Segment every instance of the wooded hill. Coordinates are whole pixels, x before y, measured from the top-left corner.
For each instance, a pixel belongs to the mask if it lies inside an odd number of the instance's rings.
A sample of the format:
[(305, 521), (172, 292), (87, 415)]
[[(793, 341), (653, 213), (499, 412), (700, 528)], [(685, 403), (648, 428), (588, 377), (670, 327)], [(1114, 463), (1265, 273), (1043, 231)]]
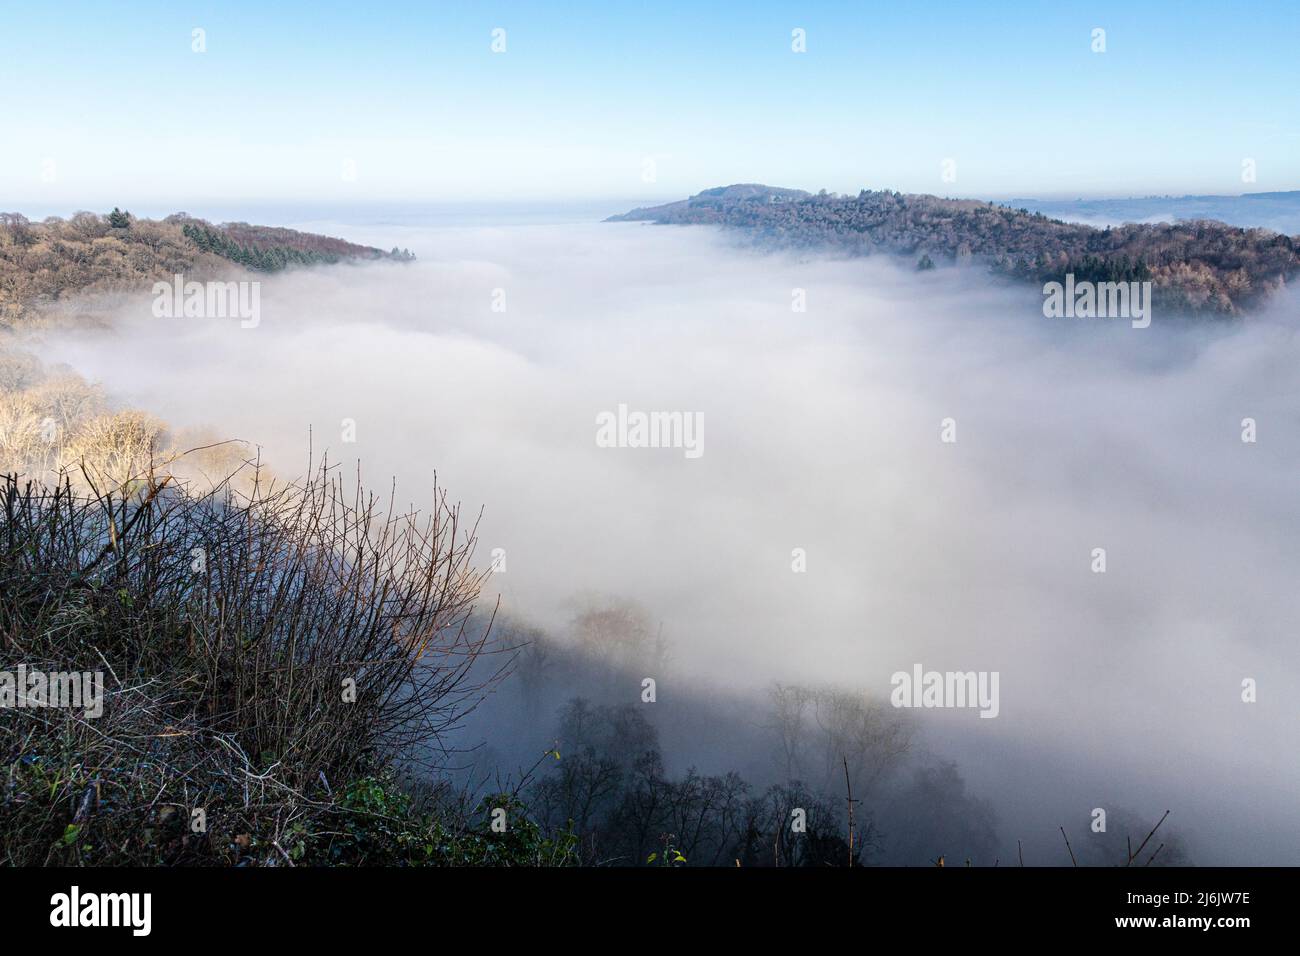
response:
[(809, 193), (750, 184), (709, 189), (680, 202), (633, 210), (608, 221), (646, 221), (675, 224), (714, 224), (746, 231), (760, 244), (783, 248), (823, 248), (855, 255), (885, 253), (911, 257), (920, 266), (978, 262), (996, 273), (1033, 283), (1059, 282), (1069, 272), (1078, 280), (1109, 281), (1151, 280), (1155, 302), (1163, 309), (1194, 314), (1235, 315), (1261, 304), (1300, 271), (1300, 239), (1260, 228), (1241, 228), (1205, 220), (1095, 228), (989, 202), (884, 191), (862, 191), (855, 196)]
[(390, 259), (404, 261), (413, 258), (409, 251), (394, 249), (390, 252), (329, 237), (287, 229), (250, 225), (246, 223), (213, 224), (181, 212), (160, 220), (139, 219), (117, 209), (104, 216), (82, 211), (65, 220), (54, 216), (37, 224), (16, 213), (0, 214), (0, 326), (15, 327), (63, 297), (84, 293), (135, 291), (178, 274), (199, 280), (229, 276), (232, 263), (253, 272), (272, 272), (292, 267), (336, 262)]

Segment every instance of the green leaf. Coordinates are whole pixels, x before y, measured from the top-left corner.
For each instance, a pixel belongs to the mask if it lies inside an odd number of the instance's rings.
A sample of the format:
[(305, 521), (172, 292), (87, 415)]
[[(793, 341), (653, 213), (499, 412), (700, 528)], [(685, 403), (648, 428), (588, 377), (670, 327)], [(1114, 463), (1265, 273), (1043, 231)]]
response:
[(62, 839), (65, 845), (70, 845), (77, 840), (80, 828), (77, 824), (68, 824), (64, 832)]
[(652, 852), (647, 858), (646, 863), (652, 863), (656, 860), (658, 855), (657, 852)]

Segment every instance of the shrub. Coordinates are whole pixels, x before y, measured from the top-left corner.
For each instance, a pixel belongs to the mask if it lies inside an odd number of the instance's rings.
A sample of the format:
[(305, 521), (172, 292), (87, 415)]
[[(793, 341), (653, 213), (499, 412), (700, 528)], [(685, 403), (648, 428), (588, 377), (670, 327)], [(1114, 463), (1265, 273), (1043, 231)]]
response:
[[(353, 492), (324, 464), (298, 486), (264, 481), (251, 463), (248, 494), (237, 493), (229, 480), (197, 493), (153, 473), (105, 488), (86, 471), (90, 493), (77, 494), (68, 479), (52, 487), (7, 476), (0, 483), (0, 670), (100, 671), (104, 676), (104, 712), (98, 719), (66, 709), (17, 708), (0, 720), (0, 861), (11, 864), (286, 863), (294, 847), (310, 862), (332, 862), (335, 844), (316, 855), (316, 834), (344, 817), (365, 818), (341, 854), (348, 862), (364, 862), (374, 846), (391, 842), (375, 820), (406, 817), (371, 803), (366, 778), (378, 778), (401, 756), (425, 751), (475, 703), (486, 686), (474, 661), (497, 649), (486, 627), (469, 627), (483, 575), (471, 566), (475, 534), (439, 490), (430, 516), (390, 514), (358, 486)], [(380, 856), (397, 859), (410, 849), (402, 838)]]

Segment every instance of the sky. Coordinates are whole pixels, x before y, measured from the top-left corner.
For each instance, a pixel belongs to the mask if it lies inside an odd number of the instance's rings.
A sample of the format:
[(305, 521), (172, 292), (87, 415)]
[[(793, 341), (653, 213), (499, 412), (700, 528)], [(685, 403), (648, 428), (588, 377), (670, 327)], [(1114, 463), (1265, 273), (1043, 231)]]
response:
[[(191, 209), (213, 202), (504, 202), (679, 198), (712, 186), (746, 181), (847, 193), (870, 187), (980, 197), (1077, 197), (1249, 192), (1300, 189), (1300, 85), (1295, 82), (1294, 54), (1300, 35), (1300, 6), (1293, 2), (1063, 3), (590, 3), (5, 3), (0, 3), (0, 209), (32, 210), (156, 203)], [(806, 52), (794, 52), (794, 30), (804, 30)], [(1105, 52), (1092, 51), (1097, 28), (1105, 31)], [(1246, 160), (1253, 161), (1254, 181), (1242, 181)]]

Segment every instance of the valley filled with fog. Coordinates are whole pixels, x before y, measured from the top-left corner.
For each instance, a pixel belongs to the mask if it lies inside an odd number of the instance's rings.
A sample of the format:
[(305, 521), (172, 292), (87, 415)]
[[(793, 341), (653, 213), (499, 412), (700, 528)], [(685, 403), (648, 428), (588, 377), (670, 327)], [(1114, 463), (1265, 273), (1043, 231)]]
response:
[[(925, 271), (883, 257), (852, 259), (742, 249), (710, 227), (659, 227), (637, 223), (490, 226), (297, 224), (351, 241), (412, 249), (415, 260), (295, 270), (261, 279), (261, 317), (255, 329), (233, 320), (153, 317), (147, 293), (116, 307), (111, 328), (47, 332), (33, 346), (47, 362), (64, 362), (121, 402), (258, 447), (280, 476), (306, 472), (309, 446), (351, 473), (358, 459), (367, 485), (421, 509), (431, 500), (434, 476), (468, 511), (482, 510), (478, 561), (499, 549), (505, 568), (488, 581), (504, 622), (538, 628), (562, 641), (576, 613), (600, 601), (639, 607), (669, 650), (662, 673), (638, 675), (625, 701), (640, 705), (639, 676), (655, 677), (660, 700), (645, 706), (674, 765), (718, 772), (770, 763), (769, 754), (738, 754), (708, 723), (686, 727), (653, 713), (680, 692), (747, 720), (746, 701), (761, 700), (772, 684), (832, 685), (887, 701), (895, 671), (999, 671), (1001, 707), (995, 720), (973, 710), (913, 710), (918, 746), (956, 764), (972, 792), (996, 811), (1000, 860), (1014, 860), (1018, 838), (1036, 862), (1065, 862), (1058, 824), (1084, 837), (1093, 807), (1123, 807), (1153, 824), (1167, 808), (1193, 863), (1292, 863), (1300, 851), (1296, 759), (1300, 342), (1294, 291), (1241, 322), (1186, 321), (1157, 313), (1147, 330), (1123, 320), (1045, 319), (1038, 289), (995, 282), (976, 267)], [(702, 415), (702, 454), (689, 458), (680, 448), (599, 448), (596, 416), (620, 406)], [(514, 761), (549, 746), (549, 726), (532, 727), (489, 701), (465, 728)], [(1257, 422), (1258, 441), (1242, 442), (1242, 419)], [(1244, 703), (1242, 681), (1258, 682), (1258, 702)], [(941, 442), (941, 421), (953, 419), (956, 442)], [(1105, 548), (1106, 573), (1094, 573), (1094, 548)], [(792, 571), (793, 551), (802, 549), (806, 570)]]

